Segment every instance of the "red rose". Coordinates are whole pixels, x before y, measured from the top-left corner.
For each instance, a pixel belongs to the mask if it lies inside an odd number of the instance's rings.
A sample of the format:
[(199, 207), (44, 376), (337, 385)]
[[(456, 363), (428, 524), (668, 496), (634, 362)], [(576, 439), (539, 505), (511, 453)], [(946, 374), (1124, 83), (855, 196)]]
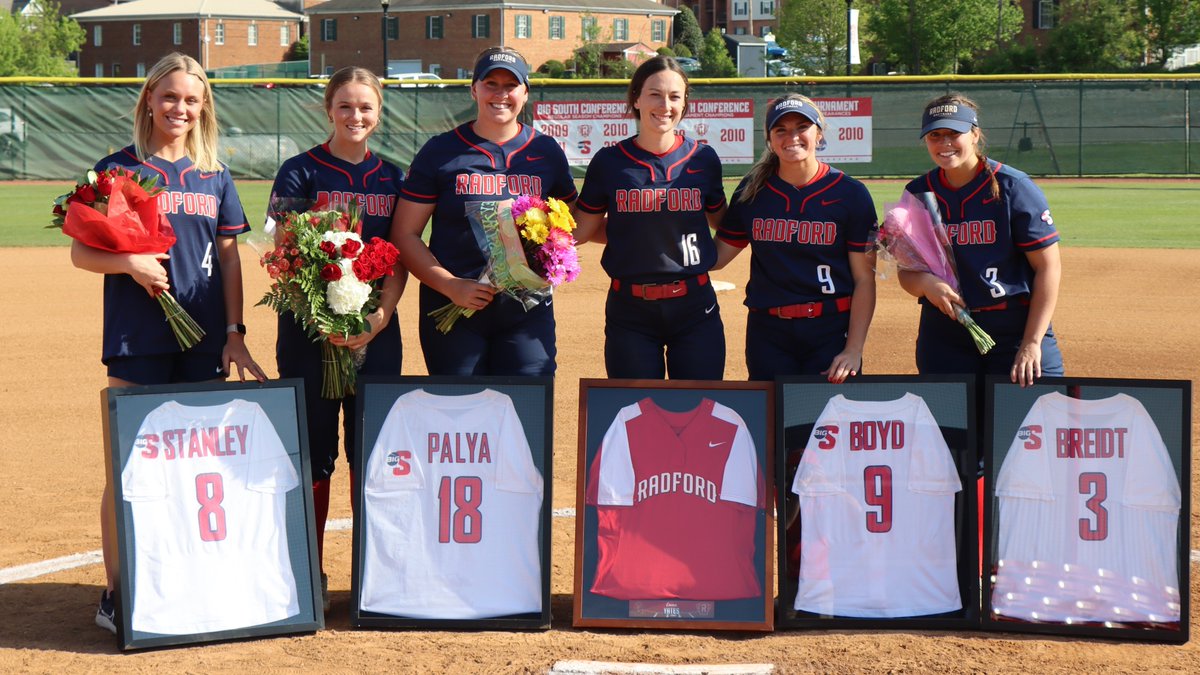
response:
[(268, 273), (271, 279), (276, 279), (279, 275), (280, 270), (273, 264), (268, 264), (266, 267)]
[(79, 188), (72, 197), (74, 201), (79, 201), (86, 204), (91, 204), (97, 201), (97, 196), (96, 192), (91, 185), (84, 185)]
[(337, 252), (337, 247), (333, 242), (329, 241), (324, 241), (319, 244), (319, 249), (327, 255), (333, 257)]
[(348, 231), (350, 227), (349, 217), (347, 214), (343, 213), (333, 225), (333, 229), (343, 232)]
[(66, 212), (61, 204), (55, 204), (52, 211), (54, 215), (61, 216), (66, 216)]
[(341, 248), (341, 253), (343, 257), (350, 258), (354, 258), (363, 248), (362, 242), (352, 239), (348, 239), (343, 244)]
[(111, 194), (113, 187), (113, 175), (108, 172), (102, 172), (97, 175), (96, 184), (96, 190), (101, 194), (107, 196)]
[(300, 269), (304, 264), (304, 260), (301, 258), (296, 258), (292, 264), (294, 270)]
[(341, 269), (338, 265), (331, 263), (324, 265), (321, 271), (321, 278), (329, 283), (341, 279), (342, 275)]

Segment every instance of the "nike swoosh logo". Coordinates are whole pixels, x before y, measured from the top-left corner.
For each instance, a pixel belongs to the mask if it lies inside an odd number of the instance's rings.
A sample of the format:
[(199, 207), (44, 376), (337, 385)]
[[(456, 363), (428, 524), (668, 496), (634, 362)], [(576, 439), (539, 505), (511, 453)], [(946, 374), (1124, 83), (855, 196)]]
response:
[(821, 205), (824, 206), (828, 206), (834, 204), (835, 204), (841, 201), (840, 199), (828, 200), (829, 201), (822, 199), (821, 201)]
[(671, 294), (677, 294), (683, 291), (683, 287), (675, 287), (670, 290)]
[(704, 169), (699, 169), (695, 170), (688, 168), (687, 170), (686, 168), (686, 173), (691, 174), (696, 174), (703, 173)]
[(537, 156), (527, 155), (527, 159), (531, 161), (536, 161), (544, 159), (544, 156)]
[(708, 447), (713, 448), (717, 447), (724, 444), (726, 442), (708, 442)]
[(705, 314), (710, 314), (717, 306), (717, 304), (713, 303), (715, 304), (711, 306), (705, 310)]

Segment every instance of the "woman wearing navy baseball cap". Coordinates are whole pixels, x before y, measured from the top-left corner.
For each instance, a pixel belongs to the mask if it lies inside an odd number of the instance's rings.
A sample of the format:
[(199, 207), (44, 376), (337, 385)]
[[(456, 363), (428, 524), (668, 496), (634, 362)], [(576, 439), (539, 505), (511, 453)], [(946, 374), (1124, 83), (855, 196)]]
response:
[(749, 244), (752, 257), (745, 302), (749, 310), (746, 332), (746, 361), (750, 380), (769, 380), (779, 375), (823, 374), (835, 384), (861, 372), (864, 345), (876, 302), (872, 234), (878, 225), (873, 200), (863, 184), (818, 159), (826, 123), (824, 115), (808, 97), (792, 93), (768, 103), (765, 124), (766, 150), (737, 188), (717, 234), (718, 268), (724, 266)]
[[(1063, 375), (1063, 360), (1051, 323), (1062, 276), (1058, 237), (1045, 196), (1027, 174), (985, 156), (985, 137), (979, 126), (977, 103), (960, 94), (954, 93), (931, 100), (923, 109), (921, 136), (936, 168), (909, 183), (905, 189), (912, 194), (933, 193), (949, 236), (960, 287), (958, 291), (930, 273), (899, 272), (901, 287), (920, 299), (921, 312), (916, 349), (917, 368), (922, 373), (1009, 374), (1012, 381), (1026, 387), (1043, 375)], [(954, 319), (958, 307), (967, 308), (976, 322), (995, 340), (997, 346), (980, 356), (968, 332)]]
[[(483, 51), (476, 60), (470, 92), (477, 105), (477, 118), (430, 139), (413, 159), (392, 224), (392, 241), (398, 246), (403, 264), (421, 281), (419, 331), (426, 366), (430, 375), (553, 375), (556, 367), (555, 322), (550, 298), (527, 311), (520, 302), (479, 281), (488, 261), (483, 246), (477, 239), (466, 214), (467, 202), (499, 201), (527, 194), (573, 203), (576, 192), (564, 152), (555, 139), (517, 121), (529, 95), (527, 63), (519, 53), (508, 47), (493, 47)], [(458, 320), (447, 334), (441, 333), (429, 313), (451, 302), (476, 313)], [(428, 246), (420, 238), (431, 216), (432, 223)]]
[(659, 55), (642, 63), (632, 76), (627, 93), (627, 111), (637, 122), (638, 134), (600, 150), (590, 162), (577, 206), (577, 240), (607, 240), (600, 264), (612, 279), (606, 302), (605, 361), (607, 375), (612, 378), (683, 379), (719, 380), (724, 376), (725, 338), (717, 298), (707, 275), (717, 256), (710, 229), (719, 223), (726, 207), (720, 159), (712, 148), (675, 131), (688, 109), (688, 78), (675, 59)]

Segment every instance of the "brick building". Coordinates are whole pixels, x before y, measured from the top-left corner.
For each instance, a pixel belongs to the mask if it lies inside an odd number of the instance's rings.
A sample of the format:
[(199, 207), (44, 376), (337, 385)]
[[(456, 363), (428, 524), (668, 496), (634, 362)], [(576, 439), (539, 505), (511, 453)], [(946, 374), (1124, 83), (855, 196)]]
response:
[(81, 76), (90, 77), (144, 76), (146, 70), (165, 54), (176, 51), (193, 56), (207, 71), (230, 66), (281, 62), (291, 45), (301, 36), (303, 16), (266, 0), (133, 0), (128, 2), (76, 13), (71, 15), (86, 31), (86, 40), (80, 51), (78, 63)]
[[(519, 50), (534, 70), (549, 60), (567, 61), (582, 43), (581, 35), (585, 22), (594, 21), (599, 31), (599, 43), (640, 43), (653, 50), (671, 43), (672, 23), (676, 10), (651, 0), (533, 0), (516, 5), (502, 0), (446, 0), (438, 3), (428, 0), (390, 0), (388, 9), (387, 52), (390, 73), (431, 72), (446, 78), (469, 78), (476, 54), (488, 46), (505, 45)], [(380, 73), (383, 69), (383, 13), (380, 0), (331, 0), (309, 7), (310, 71), (315, 74), (328, 73), (347, 65), (361, 65)]]

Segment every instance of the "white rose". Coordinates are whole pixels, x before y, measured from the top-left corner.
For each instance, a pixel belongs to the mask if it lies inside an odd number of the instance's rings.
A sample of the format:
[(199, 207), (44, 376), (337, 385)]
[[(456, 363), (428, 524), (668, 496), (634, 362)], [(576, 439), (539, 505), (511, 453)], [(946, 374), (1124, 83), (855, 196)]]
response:
[(342, 276), (339, 280), (331, 282), (327, 285), (326, 300), (328, 305), (337, 314), (352, 314), (360, 311), (370, 297), (372, 288), (369, 284), (359, 281), (352, 270), (352, 261), (343, 258), (338, 264), (342, 271)]

